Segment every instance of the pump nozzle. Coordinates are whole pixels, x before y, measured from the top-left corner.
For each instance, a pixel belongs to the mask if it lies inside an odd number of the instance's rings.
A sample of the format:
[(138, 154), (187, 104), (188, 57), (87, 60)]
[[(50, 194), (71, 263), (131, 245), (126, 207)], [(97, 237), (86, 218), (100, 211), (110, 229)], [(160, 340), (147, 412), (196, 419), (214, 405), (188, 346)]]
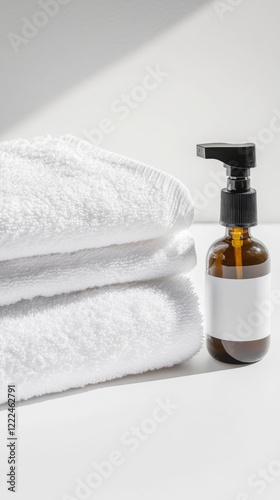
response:
[(256, 165), (255, 144), (251, 143), (239, 144), (217, 143), (210, 143), (208, 144), (203, 144), (197, 145), (197, 156), (207, 159), (216, 159), (223, 162), (225, 166), (246, 169), (254, 168)]
[(256, 163), (255, 144), (251, 143), (238, 144), (218, 143), (197, 144), (197, 156), (207, 159), (216, 159), (223, 162), (228, 177), (227, 188), (222, 190), (221, 195), (221, 211), (220, 224), (230, 227), (249, 227), (257, 224), (256, 191), (250, 188), (250, 169), (256, 167)]

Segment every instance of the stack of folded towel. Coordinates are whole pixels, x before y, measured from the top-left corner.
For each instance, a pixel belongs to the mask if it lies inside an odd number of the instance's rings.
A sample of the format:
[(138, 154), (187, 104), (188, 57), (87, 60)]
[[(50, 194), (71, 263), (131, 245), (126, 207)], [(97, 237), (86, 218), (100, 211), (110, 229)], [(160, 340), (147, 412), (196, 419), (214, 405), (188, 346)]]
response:
[(18, 400), (80, 386), (175, 364), (193, 356), (201, 347), (202, 329), (197, 297), (186, 274), (197, 264), (193, 239), (188, 230), (193, 220), (193, 205), (187, 188), (176, 179), (155, 169), (95, 147), (81, 140), (68, 136), (53, 138), (48, 136), (29, 141), (25, 140), (8, 141), (0, 144), (0, 376), (0, 403), (6, 402), (7, 383), (16, 384)]

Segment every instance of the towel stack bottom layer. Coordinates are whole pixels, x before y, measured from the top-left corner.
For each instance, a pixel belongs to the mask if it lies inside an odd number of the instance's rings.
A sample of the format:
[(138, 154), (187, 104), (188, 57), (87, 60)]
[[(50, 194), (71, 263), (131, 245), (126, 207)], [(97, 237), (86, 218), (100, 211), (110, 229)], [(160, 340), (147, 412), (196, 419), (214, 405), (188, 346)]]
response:
[(6, 402), (7, 383), (16, 384), (18, 399), (25, 399), (34, 396), (99, 382), (115, 378), (173, 365), (193, 356), (201, 348), (201, 320), (197, 310), (197, 302), (190, 279), (181, 276), (142, 283), (110, 286), (47, 298), (39, 297), (29, 301), (22, 301), (12, 306), (3, 306), (1, 316), (0, 342), (1, 348), (1, 379), (7, 381), (4, 386), (1, 382), (0, 403)]

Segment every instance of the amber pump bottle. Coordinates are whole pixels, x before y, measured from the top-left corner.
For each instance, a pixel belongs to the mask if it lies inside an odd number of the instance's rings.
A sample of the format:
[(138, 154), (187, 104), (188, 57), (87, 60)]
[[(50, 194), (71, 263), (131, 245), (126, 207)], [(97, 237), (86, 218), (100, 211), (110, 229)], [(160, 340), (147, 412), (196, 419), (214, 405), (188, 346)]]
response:
[(256, 362), (263, 358), (268, 351), (270, 339), (270, 260), (268, 252), (265, 246), (251, 235), (251, 227), (257, 225), (257, 212), (256, 191), (250, 187), (250, 169), (256, 167), (255, 145), (251, 143), (236, 145), (232, 144), (215, 143), (197, 145), (197, 155), (206, 159), (216, 159), (223, 162), (228, 176), (227, 187), (221, 191), (221, 205), (220, 224), (226, 227), (226, 233), (224, 237), (216, 241), (208, 250), (206, 268), (205, 303), (205, 327), (207, 347), (210, 354), (216, 359), (223, 362), (239, 364)]

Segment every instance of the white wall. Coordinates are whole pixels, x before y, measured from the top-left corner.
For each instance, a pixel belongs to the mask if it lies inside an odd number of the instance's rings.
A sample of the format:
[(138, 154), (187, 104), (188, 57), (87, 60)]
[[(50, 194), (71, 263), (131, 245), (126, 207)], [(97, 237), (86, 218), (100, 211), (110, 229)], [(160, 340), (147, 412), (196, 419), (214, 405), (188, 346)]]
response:
[[(217, 220), (219, 215), (219, 190), (212, 176), (222, 170), (214, 161), (206, 161), (196, 158), (195, 145), (199, 142), (221, 141), (240, 142), (256, 140), (258, 144), (258, 167), (253, 173), (253, 184), (258, 190), (260, 221), (280, 221), (279, 187), (280, 183), (280, 29), (280, 2), (275, 0), (227, 0), (216, 2), (209, 0), (41, 0), (42, 4), (54, 8), (52, 15), (40, 16), (38, 0), (0, 1), (1, 7), (1, 92), (0, 139), (46, 134), (72, 133), (84, 138), (89, 137), (101, 146), (148, 163), (177, 176), (187, 184), (194, 196), (197, 207), (197, 220)], [(24, 31), (25, 18), (45, 26)], [(155, 80), (148, 76), (157, 66), (164, 73)], [(129, 95), (130, 104), (120, 105)], [(100, 132), (100, 120), (102, 126), (106, 133)]]

